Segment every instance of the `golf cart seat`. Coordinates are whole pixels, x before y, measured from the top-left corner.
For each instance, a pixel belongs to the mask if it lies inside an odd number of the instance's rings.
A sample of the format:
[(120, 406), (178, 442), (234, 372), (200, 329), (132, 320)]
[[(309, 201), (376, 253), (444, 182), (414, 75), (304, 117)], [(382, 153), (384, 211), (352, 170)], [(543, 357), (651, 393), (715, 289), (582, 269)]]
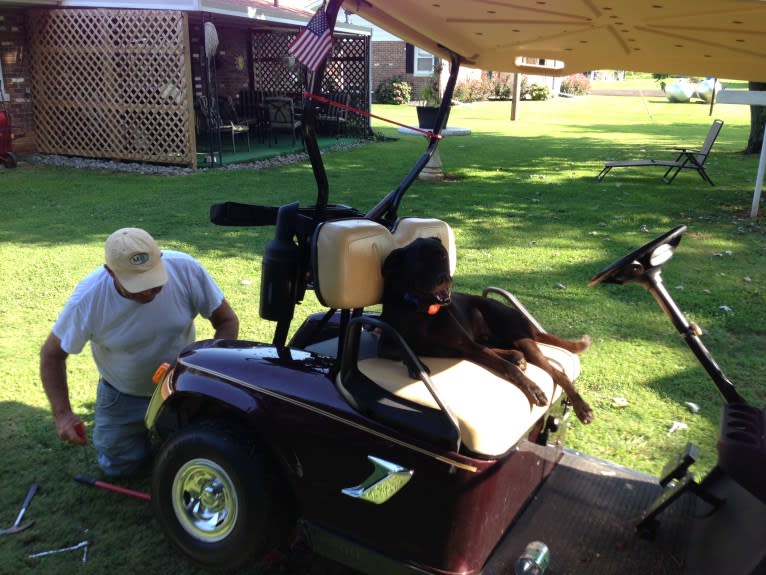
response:
[[(450, 433), (441, 428), (447, 420), (443, 411), (448, 410), (457, 422), (461, 446), (475, 456), (491, 458), (504, 454), (520, 441), (549, 408), (533, 406), (520, 389), (495, 373), (467, 360), (451, 358), (419, 357), (428, 368), (430, 375), (418, 377), (402, 362), (383, 358), (369, 352), (371, 345), (359, 345), (363, 338), (375, 338), (380, 330), (392, 329), (378, 320), (371, 323), (370, 317), (357, 315), (349, 324), (336, 382), (338, 388), (351, 404), (371, 418), (392, 425), (402, 426), (431, 439), (442, 439)], [(405, 218), (399, 219), (392, 231), (380, 224), (366, 219), (356, 218), (324, 222), (316, 229), (313, 245), (314, 286), (319, 301), (330, 308), (358, 311), (381, 303), (383, 291), (382, 263), (392, 250), (406, 245), (418, 237), (439, 237), (449, 252), (451, 274), (455, 271), (456, 253), (453, 232), (447, 224), (437, 219)], [(547, 346), (541, 346), (545, 355), (573, 380), (579, 375), (579, 358), (566, 350)], [(539, 385), (549, 399), (549, 405), (560, 397), (561, 390), (543, 370), (530, 364), (525, 374)], [(403, 356), (414, 355), (396, 333), (403, 348)], [(364, 347), (368, 353), (359, 353)]]

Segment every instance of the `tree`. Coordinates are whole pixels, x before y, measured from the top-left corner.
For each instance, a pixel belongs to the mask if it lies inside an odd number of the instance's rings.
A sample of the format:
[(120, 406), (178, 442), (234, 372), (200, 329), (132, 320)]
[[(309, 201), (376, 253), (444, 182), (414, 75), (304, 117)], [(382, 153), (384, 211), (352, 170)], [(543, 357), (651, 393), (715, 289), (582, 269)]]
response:
[[(763, 145), (764, 133), (764, 128), (766, 125), (766, 106), (750, 106), (751, 120), (751, 126), (750, 133), (746, 149), (743, 152), (747, 154), (759, 154)], [(766, 82), (756, 82), (751, 81), (747, 84), (750, 91), (766, 91)]]

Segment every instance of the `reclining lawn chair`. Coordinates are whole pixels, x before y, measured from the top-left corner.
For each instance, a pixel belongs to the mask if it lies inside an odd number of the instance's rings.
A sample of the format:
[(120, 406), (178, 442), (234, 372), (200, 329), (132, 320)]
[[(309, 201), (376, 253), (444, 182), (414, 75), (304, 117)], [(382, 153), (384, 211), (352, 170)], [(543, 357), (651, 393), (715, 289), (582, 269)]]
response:
[(597, 177), (598, 182), (602, 180), (612, 168), (621, 167), (656, 166), (668, 168), (663, 176), (665, 183), (670, 184), (682, 169), (695, 169), (703, 179), (713, 187), (713, 182), (705, 170), (704, 164), (723, 125), (723, 120), (715, 119), (706, 137), (702, 147), (698, 150), (685, 148), (673, 148), (678, 154), (675, 160), (655, 160), (651, 159), (616, 161), (609, 161), (605, 163), (604, 167)]

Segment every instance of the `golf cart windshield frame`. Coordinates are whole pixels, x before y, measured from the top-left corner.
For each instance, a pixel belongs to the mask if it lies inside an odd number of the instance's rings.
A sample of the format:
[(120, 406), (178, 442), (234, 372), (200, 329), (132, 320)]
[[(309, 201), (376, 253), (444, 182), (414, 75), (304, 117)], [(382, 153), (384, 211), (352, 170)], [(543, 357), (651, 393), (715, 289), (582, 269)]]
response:
[[(452, 99), (461, 62), (460, 57), (451, 53), (450, 64), (450, 74), (444, 90), (434, 129), (426, 134), (428, 145), (426, 149), (398, 186), (390, 192), (365, 214), (367, 218), (389, 225), (396, 221), (398, 209), (404, 195), (434, 154), (442, 137), (441, 135)], [(315, 210), (315, 222), (322, 222), (325, 218), (325, 212), (329, 204), (329, 183), (317, 140), (315, 108), (310, 97), (305, 97), (303, 114), (304, 120), (302, 127), (304, 141), (317, 185), (317, 198)], [(343, 0), (329, 0), (326, 11), (329, 28), (334, 29), (338, 12)], [(323, 64), (310, 78), (307, 95), (315, 94), (322, 83), (325, 68)]]

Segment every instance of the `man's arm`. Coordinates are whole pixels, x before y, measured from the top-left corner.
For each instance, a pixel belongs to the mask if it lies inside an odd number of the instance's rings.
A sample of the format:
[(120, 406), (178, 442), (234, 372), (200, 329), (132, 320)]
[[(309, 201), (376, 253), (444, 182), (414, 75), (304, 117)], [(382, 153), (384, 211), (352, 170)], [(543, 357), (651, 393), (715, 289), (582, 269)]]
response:
[(77, 427), (83, 424), (82, 420), (73, 413), (69, 399), (66, 369), (66, 360), (69, 354), (62, 349), (60, 339), (51, 332), (40, 350), (40, 376), (46, 394), (50, 403), (59, 436), (62, 440), (77, 444), (87, 444), (87, 438), (78, 433)]
[(239, 325), (238, 317), (225, 298), (216, 310), (214, 310), (209, 319), (215, 331), (214, 339), (235, 339), (238, 337)]

